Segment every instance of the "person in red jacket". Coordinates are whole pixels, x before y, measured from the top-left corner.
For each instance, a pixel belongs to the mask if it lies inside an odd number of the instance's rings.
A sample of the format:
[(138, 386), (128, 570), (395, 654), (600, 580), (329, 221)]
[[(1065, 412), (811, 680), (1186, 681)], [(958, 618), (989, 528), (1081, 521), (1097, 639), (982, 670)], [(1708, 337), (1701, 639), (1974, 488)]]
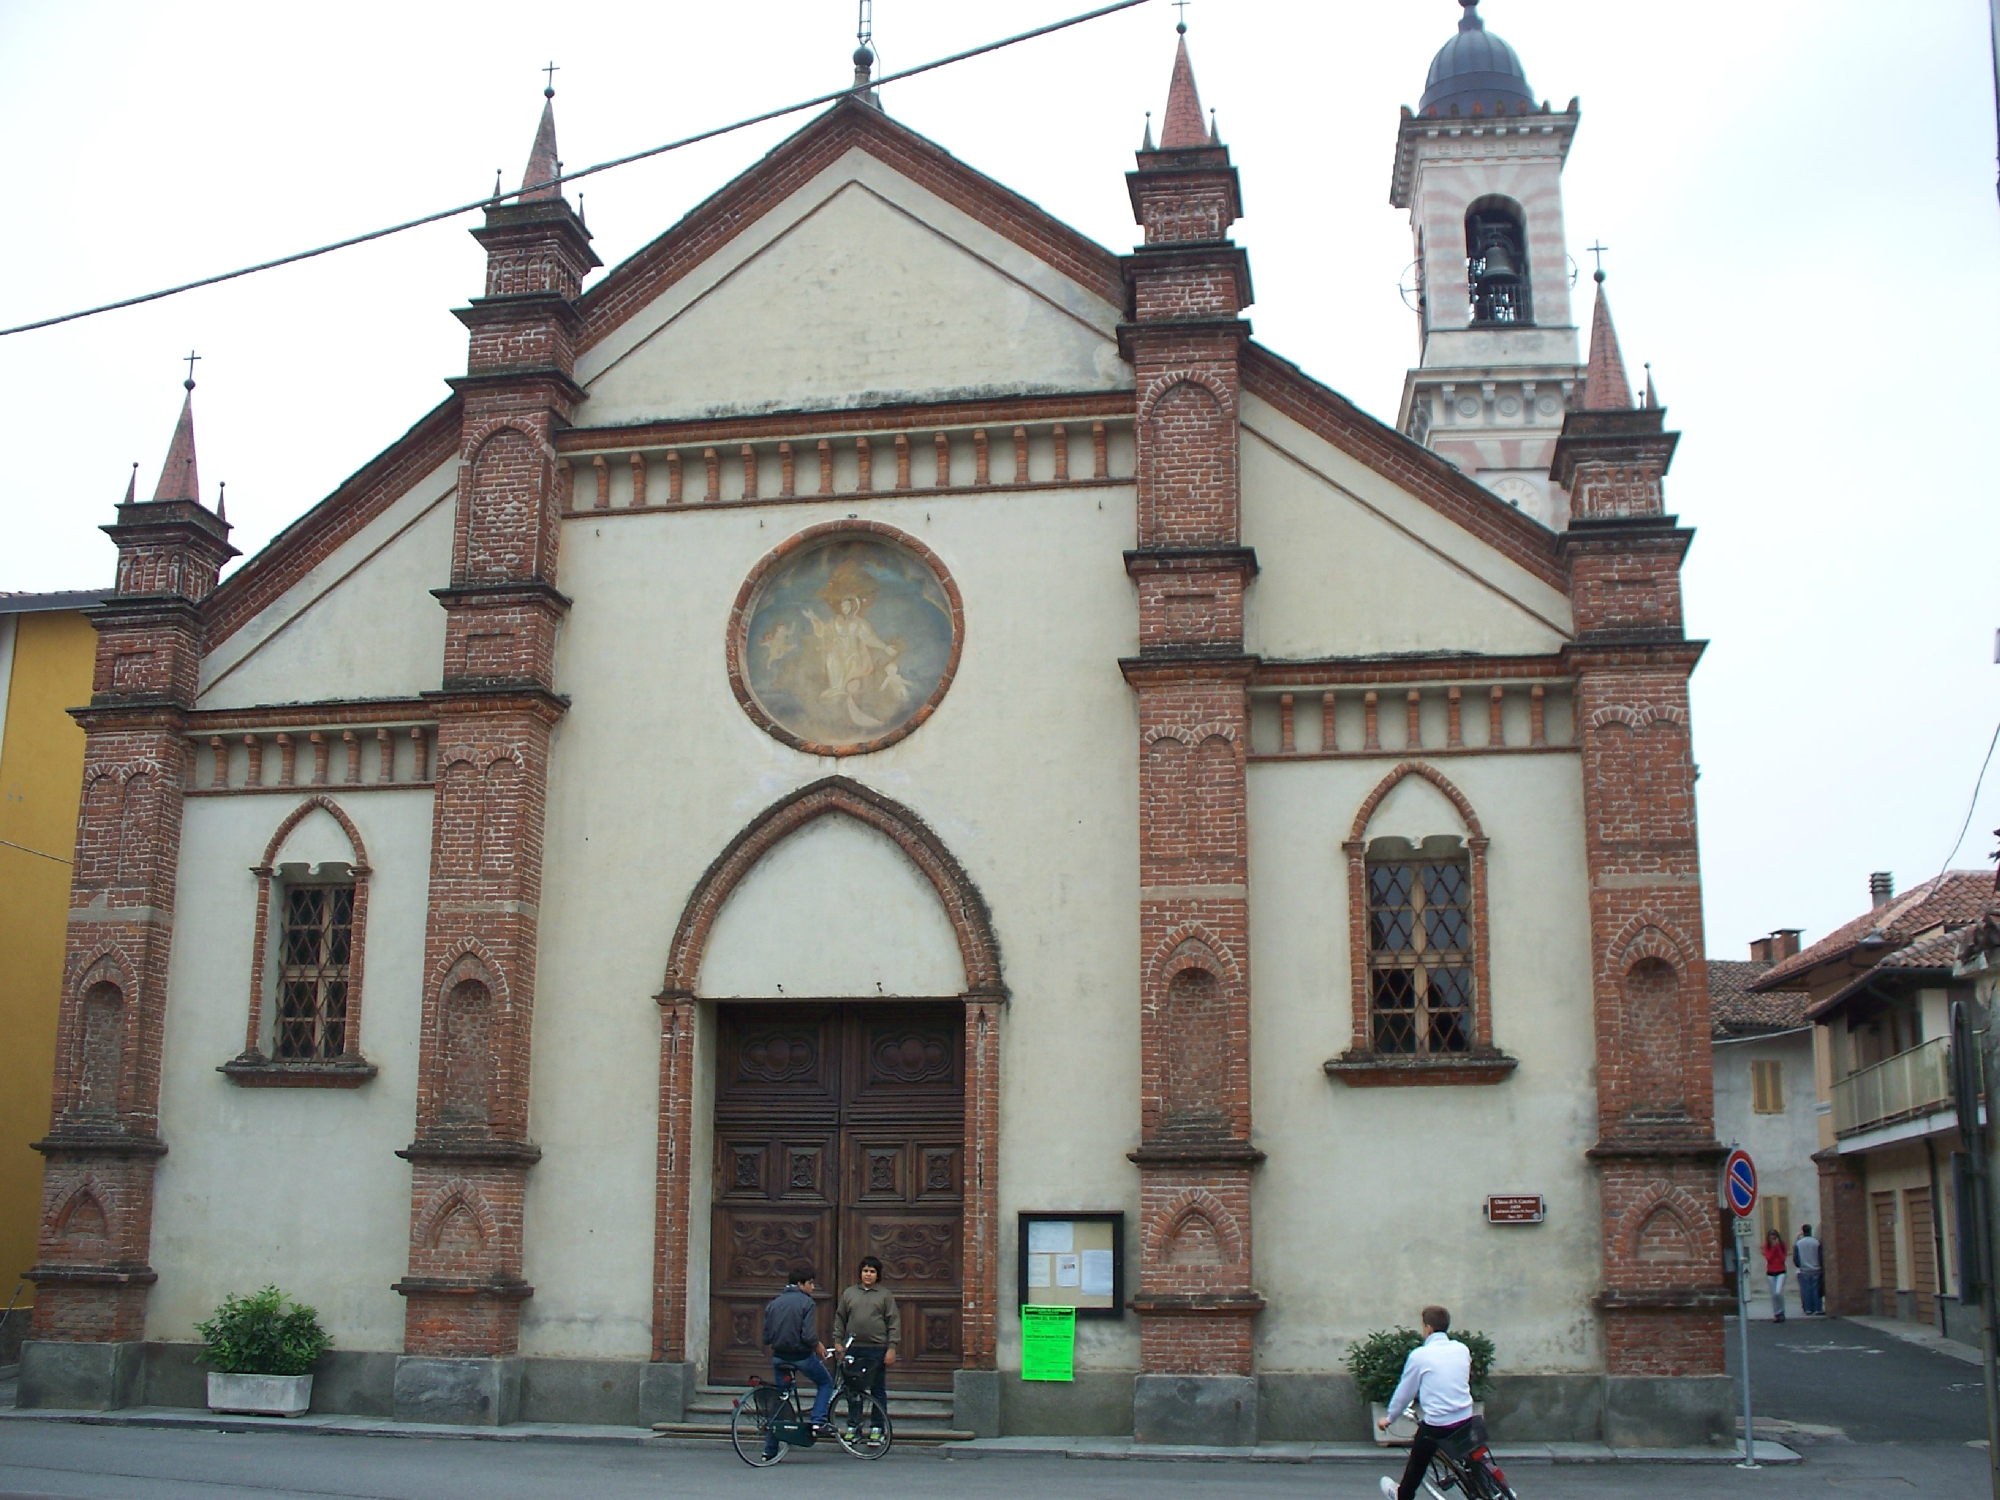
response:
[(1787, 1271), (1788, 1253), (1783, 1237), (1776, 1228), (1767, 1232), (1766, 1240), (1762, 1248), (1770, 1287), (1773, 1321), (1780, 1323), (1785, 1322), (1784, 1285)]

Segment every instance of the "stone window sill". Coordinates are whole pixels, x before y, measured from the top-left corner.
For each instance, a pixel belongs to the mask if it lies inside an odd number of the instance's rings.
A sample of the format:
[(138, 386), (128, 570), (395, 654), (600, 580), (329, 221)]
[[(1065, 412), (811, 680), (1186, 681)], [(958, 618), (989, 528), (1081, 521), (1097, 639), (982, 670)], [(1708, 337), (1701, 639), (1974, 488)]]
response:
[(1499, 1084), (1518, 1067), (1518, 1060), (1495, 1050), (1440, 1056), (1386, 1055), (1351, 1051), (1324, 1063), (1324, 1070), (1331, 1077), (1351, 1087), (1425, 1087)]
[(376, 1077), (379, 1068), (358, 1055), (345, 1056), (331, 1061), (275, 1061), (254, 1053), (246, 1053), (230, 1060), (217, 1069), (238, 1086), (268, 1088), (317, 1088), (348, 1089), (357, 1088)]

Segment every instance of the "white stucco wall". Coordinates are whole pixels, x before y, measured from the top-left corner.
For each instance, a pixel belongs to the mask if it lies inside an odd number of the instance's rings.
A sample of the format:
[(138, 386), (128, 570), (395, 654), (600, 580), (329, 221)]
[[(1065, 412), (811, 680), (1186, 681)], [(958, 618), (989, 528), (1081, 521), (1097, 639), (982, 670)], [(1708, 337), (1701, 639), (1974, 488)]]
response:
[[(1505, 1373), (1570, 1371), (1601, 1367), (1600, 1335), (1587, 1299), (1601, 1283), (1596, 1176), (1582, 1154), (1595, 1139), (1594, 1048), (1579, 764), (1573, 755), (1450, 759), (1439, 766), (1472, 803), (1487, 833), (1493, 1041), (1521, 1065), (1497, 1086), (1356, 1088), (1330, 1078), (1320, 1066), (1352, 1045), (1345, 857), (1341, 849), (1358, 807), (1397, 759), (1254, 764), (1250, 772), (1252, 1037), (1256, 1142), (1269, 1156), (1254, 1178), (1256, 1284), (1270, 1301), (1256, 1328), (1260, 1370), (1336, 1370), (1347, 1340), (1399, 1323), (1412, 1326), (1426, 1302), (1448, 1305), (1458, 1325), (1490, 1333)], [(1462, 833), (1457, 813), (1430, 789), (1399, 786), (1366, 835)], [(1538, 1226), (1489, 1227), (1482, 1215), (1486, 1195), (1543, 1193), (1548, 1221)]]
[(1446, 649), (1494, 654), (1551, 652), (1563, 646), (1572, 627), (1567, 597), (1430, 507), (1253, 396), (1242, 400), (1243, 540), (1257, 550), (1260, 572), (1246, 604), (1246, 649), (1273, 658), (1297, 658)]
[[(399, 1350), (403, 1337), (403, 1299), (389, 1287), (407, 1271), (410, 1168), (393, 1154), (412, 1138), (431, 817), (428, 789), (340, 793), (332, 793), (359, 830), (372, 869), (359, 1047), (380, 1074), (358, 1089), (244, 1088), (215, 1070), (243, 1050), (257, 898), (256, 866), (273, 834), (305, 794), (258, 794), (189, 800), (184, 820), (160, 1098), (160, 1132), (171, 1148), (158, 1167), (151, 1261), (160, 1278), (148, 1301), (147, 1338), (184, 1341), (226, 1294), (253, 1291), (270, 1281), (316, 1308), (341, 1349)], [(316, 864), (352, 859), (337, 823), (316, 812), (287, 839), (279, 860)]]
[(428, 591), (449, 583), (456, 464), (445, 464), (423, 478), (203, 660), (198, 707), (205, 709), (348, 698), (410, 697), (439, 686), (445, 633), (445, 613)]
[[(591, 516), (566, 523), (563, 587), (576, 601), (563, 635), (558, 684), (574, 704), (557, 729), (549, 806), (532, 1111), (544, 1158), (529, 1179), (527, 1274), (538, 1290), (523, 1312), (526, 1353), (641, 1356), (650, 1305), (658, 1069), (658, 994), (680, 909), (705, 868), (743, 825), (780, 797), (825, 774), (845, 774), (913, 809), (943, 838), (991, 904), (1012, 996), (1003, 1025), (1001, 1200), (1004, 1226), (1022, 1208), (1137, 1209), (1137, 1176), (1123, 1155), (1137, 1143), (1136, 715), (1116, 660), (1136, 650), (1136, 617), (1121, 555), (1135, 531), (1134, 494), (1121, 488), (799, 504), (776, 508)], [(951, 571), (965, 599), (965, 646), (955, 681), (929, 723), (885, 751), (835, 762), (788, 749), (757, 728), (732, 697), (724, 670), (724, 630), (738, 586), (766, 553), (795, 531), (859, 511), (918, 537)], [(807, 875), (796, 923), (853, 922), (846, 952), (907, 945), (915, 895), (891, 865), (893, 898), (866, 901)], [(1085, 1360), (1134, 1368), (1137, 1330), (1128, 1323), (1084, 1339)], [(706, 1319), (707, 1258), (695, 1255), (691, 1304)], [(779, 846), (773, 888), (813, 860)], [(1003, 1317), (1003, 1364), (1018, 1363), (1016, 1324)], [(1003, 1230), (1002, 1288), (1013, 1285), (1013, 1244)], [(630, 1315), (604, 1320), (593, 1310), (612, 1305)]]
[(856, 148), (844, 155), (578, 360), (577, 378), (591, 393), (584, 421), (605, 426), (671, 418), (1012, 394), (1130, 388), (1132, 372), (1117, 355), (1115, 336), (1121, 311), (1062, 276), (1018, 246)]
[(707, 997), (775, 997), (959, 996), (967, 987), (956, 935), (932, 885), (885, 834), (842, 815), (817, 819), (772, 849), (723, 905), (710, 935), (698, 981), (698, 992)]

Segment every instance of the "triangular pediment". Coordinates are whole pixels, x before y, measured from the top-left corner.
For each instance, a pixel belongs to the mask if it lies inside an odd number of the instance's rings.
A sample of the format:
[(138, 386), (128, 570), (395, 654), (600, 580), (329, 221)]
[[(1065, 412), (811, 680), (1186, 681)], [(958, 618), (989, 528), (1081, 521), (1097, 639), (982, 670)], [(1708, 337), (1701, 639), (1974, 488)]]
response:
[[(615, 323), (592, 315), (592, 342), (579, 359), (576, 377), (590, 394), (577, 419), (593, 428), (782, 410), (825, 409), (1129, 388), (1132, 374), (1116, 350), (1120, 308), (1115, 258), (1050, 221), (1022, 233), (1022, 221), (1039, 212), (910, 133), (859, 106), (843, 106), (809, 128), (612, 275), (586, 298), (587, 316), (612, 303), (622, 312)], [(704, 225), (720, 209), (734, 222), (734, 233), (719, 240)]]

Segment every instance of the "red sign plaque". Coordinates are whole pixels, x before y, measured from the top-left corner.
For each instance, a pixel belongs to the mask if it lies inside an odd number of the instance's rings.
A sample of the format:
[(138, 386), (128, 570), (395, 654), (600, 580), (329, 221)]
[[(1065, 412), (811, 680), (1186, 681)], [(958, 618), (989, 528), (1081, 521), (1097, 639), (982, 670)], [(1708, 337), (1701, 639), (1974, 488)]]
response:
[(1485, 1201), (1485, 1218), (1491, 1224), (1535, 1224), (1545, 1220), (1545, 1202), (1540, 1194), (1517, 1194), (1513, 1195), (1490, 1195)]

